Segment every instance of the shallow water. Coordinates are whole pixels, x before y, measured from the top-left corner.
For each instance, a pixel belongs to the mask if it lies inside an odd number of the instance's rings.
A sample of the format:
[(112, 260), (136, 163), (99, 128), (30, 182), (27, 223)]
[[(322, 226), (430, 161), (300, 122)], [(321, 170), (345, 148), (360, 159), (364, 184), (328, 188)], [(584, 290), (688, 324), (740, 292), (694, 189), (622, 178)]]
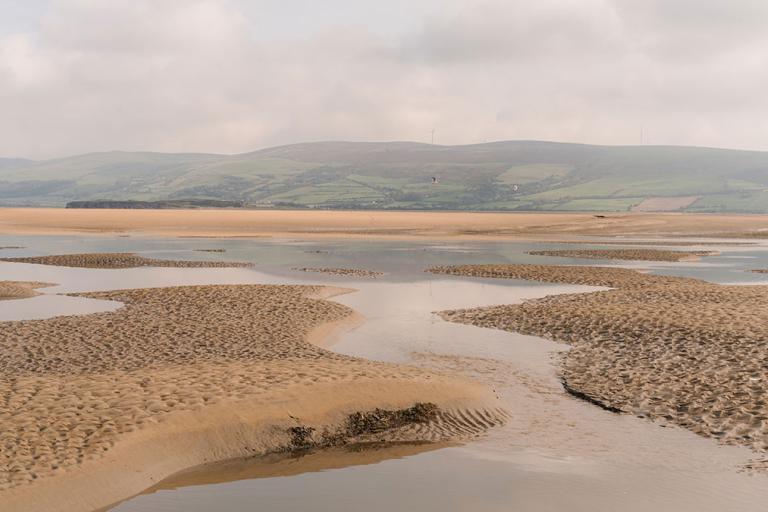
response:
[[(178, 511), (389, 510), (582, 511), (644, 510), (679, 511), (764, 510), (768, 497), (768, 477), (737, 473), (737, 467), (753, 455), (746, 449), (725, 447), (675, 427), (666, 427), (629, 416), (609, 413), (563, 394), (551, 358), (567, 347), (539, 338), (444, 322), (431, 312), (444, 309), (516, 302), (531, 297), (590, 289), (528, 282), (437, 276), (421, 272), (428, 265), (457, 263), (538, 262), (569, 264), (617, 264), (590, 260), (532, 257), (523, 253), (534, 248), (573, 248), (573, 245), (487, 242), (450, 243), (236, 240), (43, 237), (6, 238), (0, 245), (26, 245), (27, 249), (0, 251), (1, 256), (104, 251), (138, 251), (147, 256), (186, 259), (248, 260), (259, 263), (254, 269), (164, 269), (94, 270), (0, 263), (0, 279), (33, 280), (60, 284), (43, 292), (56, 293), (136, 287), (215, 283), (327, 283), (359, 290), (335, 299), (366, 315), (366, 323), (342, 336), (332, 350), (368, 358), (409, 363), (464, 373), (487, 382), (496, 390), (513, 416), (509, 423), (466, 445), (445, 447), (395, 447), (364, 454), (340, 451), (322, 452), (299, 458), (236, 461), (201, 469), (114, 507), (121, 512)], [(696, 277), (718, 282), (768, 282), (768, 276), (744, 272), (751, 268), (768, 268), (768, 247), (717, 247), (723, 254), (694, 263), (642, 264), (655, 272)], [(14, 301), (0, 301), (0, 319), (76, 313), (119, 307), (113, 303), (60, 296), (46, 296)], [(295, 266), (348, 266), (388, 272), (382, 279), (356, 279), (293, 271)], [(225, 253), (197, 253), (194, 248), (227, 248)]]

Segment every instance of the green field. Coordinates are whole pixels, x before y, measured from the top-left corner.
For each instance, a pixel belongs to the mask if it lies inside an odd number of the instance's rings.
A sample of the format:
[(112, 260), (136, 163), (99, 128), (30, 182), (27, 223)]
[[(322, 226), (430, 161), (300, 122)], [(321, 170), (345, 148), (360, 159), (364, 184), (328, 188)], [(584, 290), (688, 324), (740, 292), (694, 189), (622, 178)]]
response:
[(768, 212), (768, 153), (691, 147), (655, 146), (598, 146), (528, 141), (512, 141), (462, 146), (440, 146), (405, 142), (383, 143), (327, 142), (283, 146), (239, 155), (141, 153), (119, 152), (96, 153), (44, 161), (0, 159), (0, 205), (29, 205), (62, 206), (70, 201), (113, 200), (157, 201), (203, 199), (238, 201), (256, 207), (497, 210), (626, 211), (648, 198), (690, 196), (699, 198), (685, 209), (700, 212)]

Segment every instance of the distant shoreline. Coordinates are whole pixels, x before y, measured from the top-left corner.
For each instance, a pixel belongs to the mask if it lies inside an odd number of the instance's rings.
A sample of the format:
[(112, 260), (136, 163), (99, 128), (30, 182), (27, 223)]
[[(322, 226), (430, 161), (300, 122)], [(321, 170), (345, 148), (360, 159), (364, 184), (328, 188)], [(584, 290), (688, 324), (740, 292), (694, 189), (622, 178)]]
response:
[(52, 208), (0, 208), (0, 235), (57, 235), (66, 234), (236, 238), (240, 237), (361, 238), (487, 239), (494, 240), (521, 239), (556, 240), (595, 237), (675, 238), (680, 237), (768, 239), (768, 215), (752, 214), (628, 213), (494, 212), (434, 211), (312, 210), (190, 209), (74, 209)]

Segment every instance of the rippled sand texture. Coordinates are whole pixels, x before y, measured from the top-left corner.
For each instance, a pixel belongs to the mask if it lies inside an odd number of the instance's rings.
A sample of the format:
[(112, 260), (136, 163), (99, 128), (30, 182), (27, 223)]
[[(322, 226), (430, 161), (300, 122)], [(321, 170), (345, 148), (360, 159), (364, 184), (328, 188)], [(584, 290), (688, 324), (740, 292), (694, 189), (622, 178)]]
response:
[[(27, 484), (50, 478), (86, 462), (109, 457), (110, 451), (125, 434), (153, 428), (180, 411), (216, 411), (216, 405), (229, 405), (227, 414), (248, 418), (277, 403), (285, 403), (286, 396), (310, 396), (317, 408), (323, 399), (316, 386), (325, 383), (333, 399), (354, 406), (357, 400), (386, 404), (386, 382), (410, 386), (403, 403), (413, 404), (427, 386), (456, 391), (445, 378), (413, 368), (356, 359), (327, 351), (304, 341), (310, 331), (322, 323), (347, 318), (352, 311), (344, 305), (311, 297), (328, 289), (310, 286), (220, 285), (142, 289), (81, 294), (86, 297), (122, 301), (126, 306), (112, 312), (38, 320), (0, 323), (0, 504), (5, 490), (15, 491)], [(426, 432), (415, 432), (421, 440), (486, 428), (496, 421), (479, 413), (482, 418), (464, 422), (437, 415), (434, 426), (419, 426)], [(302, 443), (311, 440), (312, 428), (296, 431)], [(298, 422), (303, 410), (297, 405), (293, 417), (285, 413), (285, 420)], [(141, 470), (120, 462), (126, 476)], [(216, 413), (206, 412), (201, 421), (212, 422)], [(252, 443), (230, 433), (235, 442)], [(240, 414), (237, 403), (250, 403)], [(290, 442), (283, 427), (280, 438)], [(85, 496), (91, 489), (72, 491)], [(251, 443), (243, 449), (259, 452)], [(182, 434), (191, 424), (181, 423)], [(192, 452), (197, 446), (189, 445), (185, 449)], [(85, 509), (81, 504), (69, 509)]]
[(436, 267), (433, 272), (486, 277), (497, 277), (612, 287), (612, 290), (544, 297), (521, 304), (441, 312), (446, 320), (540, 336), (571, 344), (575, 347), (564, 356), (562, 371), (565, 384), (570, 391), (608, 407), (656, 419), (671, 421), (702, 435), (714, 437), (726, 443), (746, 445), (758, 451), (768, 450), (768, 286), (724, 286), (692, 279), (649, 275), (626, 269), (614, 268), (531, 265), (469, 265), (454, 267)]
[(52, 286), (49, 283), (13, 281), (0, 281), (0, 300), (19, 299), (32, 297), (39, 294), (35, 289), (48, 286)]
[(340, 268), (328, 268), (306, 267), (302, 267), (300, 268), (295, 268), (295, 270), (306, 272), (313, 272), (331, 275), (362, 277), (369, 277), (376, 278), (384, 274), (381, 272), (362, 269)]
[(615, 240), (561, 240), (553, 241), (553, 243), (564, 244), (595, 245), (611, 245), (634, 246), (657, 246), (666, 247), (703, 246), (744, 246), (755, 245), (759, 242), (717, 241), (687, 241), (663, 239), (645, 240), (640, 240), (619, 238)]
[(88, 268), (118, 269), (150, 266), (155, 267), (180, 267), (195, 268), (246, 267), (253, 266), (253, 263), (241, 262), (203, 261), (183, 261), (146, 258), (133, 253), (88, 253), (84, 254), (74, 254), (39, 256), (35, 257), (0, 258), (0, 261), (39, 264), (57, 266)]
[(717, 254), (716, 252), (708, 251), (683, 251), (648, 249), (572, 249), (568, 250), (540, 250), (527, 252), (531, 255), (564, 257), (569, 258), (601, 259), (674, 262), (695, 260), (702, 256), (708, 256)]

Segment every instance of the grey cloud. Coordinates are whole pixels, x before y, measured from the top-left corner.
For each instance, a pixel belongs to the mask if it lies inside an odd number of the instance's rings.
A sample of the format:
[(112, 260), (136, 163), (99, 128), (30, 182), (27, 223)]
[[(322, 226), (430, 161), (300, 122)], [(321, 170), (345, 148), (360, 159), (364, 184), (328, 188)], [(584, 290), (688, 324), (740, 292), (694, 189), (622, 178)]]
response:
[(574, 56), (583, 52), (586, 56), (596, 52), (600, 54), (618, 52), (622, 44), (620, 37), (620, 22), (611, 6), (600, 0), (586, 0), (582, 2), (570, 2), (543, 0), (535, 2), (513, 0), (505, 2), (483, 2), (451, 12), (443, 13), (426, 20), (420, 32), (406, 39), (399, 53), (406, 60), (416, 58), (424, 61), (453, 63), (462, 61), (480, 63), (496, 60), (506, 61), (524, 58), (535, 58), (552, 54)]
[[(764, 2), (718, 2), (706, 0), (564, 0), (417, 3), (410, 9), (420, 21), (380, 31), (383, 21), (347, 16), (337, 25), (330, 16), (310, 30), (273, 26), (265, 37), (261, 28), (291, 17), (279, 3), (214, 0), (117, 1), (57, 0), (44, 15), (37, 30), (0, 33), (0, 155), (41, 157), (107, 149), (238, 152), (275, 144), (324, 139), (381, 140), (398, 139), (427, 140), (433, 126), (441, 143), (467, 143), (508, 138), (545, 139), (624, 144), (638, 142), (639, 126), (645, 126), (646, 138), (655, 143), (765, 148), (765, 131), (768, 127), (768, 36), (763, 29), (768, 16)], [(366, 12), (357, 5), (355, 17)]]

